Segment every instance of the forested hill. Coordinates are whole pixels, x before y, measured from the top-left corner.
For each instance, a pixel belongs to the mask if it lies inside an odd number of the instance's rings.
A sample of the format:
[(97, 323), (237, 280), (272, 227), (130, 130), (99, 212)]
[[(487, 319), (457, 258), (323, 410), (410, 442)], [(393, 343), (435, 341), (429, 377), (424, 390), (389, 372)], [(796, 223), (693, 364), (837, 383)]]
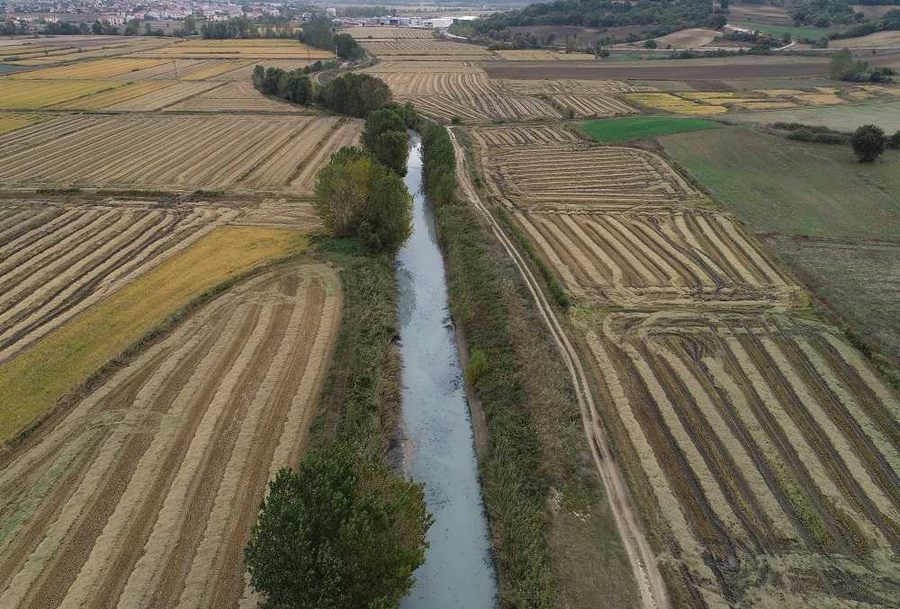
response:
[(721, 27), (725, 21), (725, 15), (718, 12), (718, 1), (714, 4), (712, 0), (638, 0), (633, 2), (608, 0), (558, 0), (550, 3), (533, 4), (521, 9), (496, 13), (475, 22), (475, 30), (481, 34), (503, 31), (507, 27), (553, 25), (572, 25), (593, 28), (608, 28), (626, 26), (644, 26), (662, 34), (690, 27)]

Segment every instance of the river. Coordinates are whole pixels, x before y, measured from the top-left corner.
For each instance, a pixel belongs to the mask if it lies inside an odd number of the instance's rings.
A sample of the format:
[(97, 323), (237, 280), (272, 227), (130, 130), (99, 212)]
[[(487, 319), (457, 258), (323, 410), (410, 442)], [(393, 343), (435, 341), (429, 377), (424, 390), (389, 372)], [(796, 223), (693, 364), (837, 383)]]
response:
[(490, 609), (497, 606), (497, 586), (479, 480), (473, 433), (452, 321), (450, 317), (443, 259), (436, 235), (433, 211), (422, 190), (421, 140), (418, 133), (410, 131), (408, 171), (405, 182), (414, 199), (412, 235), (396, 257), (402, 370), (402, 412), (406, 441), (406, 467), (413, 480), (424, 483), (427, 506), (435, 520), (428, 533), (429, 546), (425, 562), (415, 573), (416, 584), (400, 605), (402, 609)]

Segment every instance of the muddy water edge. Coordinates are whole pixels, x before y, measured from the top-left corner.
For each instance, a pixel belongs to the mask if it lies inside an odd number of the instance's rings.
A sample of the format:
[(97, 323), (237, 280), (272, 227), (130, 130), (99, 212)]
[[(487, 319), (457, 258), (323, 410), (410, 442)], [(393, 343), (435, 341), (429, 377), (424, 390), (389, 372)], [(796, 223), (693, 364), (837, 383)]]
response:
[(412, 235), (396, 257), (402, 374), (402, 413), (405, 436), (405, 467), (413, 479), (424, 484), (427, 506), (435, 520), (428, 533), (429, 546), (425, 562), (415, 573), (415, 586), (401, 605), (401, 609), (492, 609), (497, 607), (497, 586), (479, 480), (473, 432), (453, 324), (450, 316), (444, 264), (436, 233), (432, 207), (422, 189), (422, 143), (418, 133), (410, 130), (408, 171), (404, 181), (414, 198)]

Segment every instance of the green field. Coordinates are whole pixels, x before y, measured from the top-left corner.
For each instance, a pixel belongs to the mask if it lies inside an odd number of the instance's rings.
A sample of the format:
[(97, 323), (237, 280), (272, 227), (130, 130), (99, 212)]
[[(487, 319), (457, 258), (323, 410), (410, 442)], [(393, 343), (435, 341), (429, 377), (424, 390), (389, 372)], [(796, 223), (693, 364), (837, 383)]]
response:
[(728, 127), (723, 129), (667, 136), (660, 140), (666, 152), (685, 168), (718, 199), (756, 232), (813, 237), (899, 240), (900, 236), (900, 151), (887, 151), (875, 164), (856, 163), (848, 146), (801, 143), (742, 127)]
[(749, 22), (743, 23), (734, 23), (733, 26), (751, 30), (755, 30), (765, 34), (781, 37), (786, 33), (790, 34), (793, 40), (806, 39), (817, 40), (827, 35), (829, 30), (824, 29), (804, 27), (773, 25)]
[(607, 143), (623, 142), (633, 140), (687, 132), (719, 128), (722, 124), (710, 120), (695, 118), (684, 118), (665, 116), (641, 116), (595, 120), (583, 124), (580, 129), (586, 134), (596, 140)]

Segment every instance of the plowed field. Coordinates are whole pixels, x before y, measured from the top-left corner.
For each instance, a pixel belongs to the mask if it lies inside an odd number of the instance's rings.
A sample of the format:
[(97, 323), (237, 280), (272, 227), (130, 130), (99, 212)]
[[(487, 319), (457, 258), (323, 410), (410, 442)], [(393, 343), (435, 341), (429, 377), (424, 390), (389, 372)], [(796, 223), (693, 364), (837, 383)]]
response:
[(0, 606), (11, 607), (234, 607), (246, 593), (241, 555), (269, 478), (278, 468), (297, 462), (321, 381), (327, 369), (340, 311), (340, 284), (334, 271), (322, 265), (296, 265), (259, 277), (225, 293), (185, 321), (171, 336), (151, 347), (60, 417), (3, 459), (0, 490)]
[(179, 251), (219, 223), (236, 214), (204, 207), (167, 210), (142, 206), (100, 205), (76, 206), (0, 203), (0, 362), (7, 360), (28, 345), (170, 256)]
[(360, 122), (338, 118), (237, 116), (104, 116), (72, 115), (17, 130), (0, 138), (0, 183), (38, 185), (129, 186), (178, 189), (207, 187), (219, 189), (247, 187), (309, 191), (315, 171), (340, 146), (354, 144), (360, 133)]

